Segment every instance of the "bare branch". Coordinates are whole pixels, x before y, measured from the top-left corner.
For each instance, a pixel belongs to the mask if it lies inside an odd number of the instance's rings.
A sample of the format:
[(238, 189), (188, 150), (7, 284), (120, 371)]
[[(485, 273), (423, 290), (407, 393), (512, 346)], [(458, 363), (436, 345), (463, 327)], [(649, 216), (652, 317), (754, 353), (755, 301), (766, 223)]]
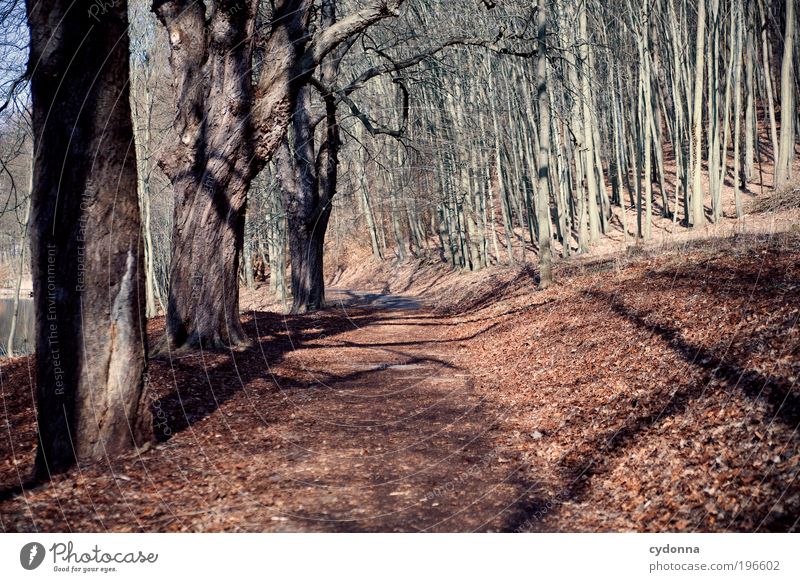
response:
[(366, 8), (346, 17), (320, 32), (318, 36), (312, 40), (308, 47), (305, 55), (304, 64), (306, 69), (311, 69), (320, 63), (323, 58), (343, 42), (354, 35), (359, 33), (378, 21), (398, 15), (400, 7), (406, 0), (379, 0)]

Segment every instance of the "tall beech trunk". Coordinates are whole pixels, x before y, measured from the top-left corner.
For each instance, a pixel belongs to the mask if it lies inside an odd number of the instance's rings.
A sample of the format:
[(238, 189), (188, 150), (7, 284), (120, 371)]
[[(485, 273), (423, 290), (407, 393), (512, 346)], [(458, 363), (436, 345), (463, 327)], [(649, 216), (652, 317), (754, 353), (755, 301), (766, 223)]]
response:
[(792, 164), (794, 159), (795, 141), (795, 94), (794, 75), (795, 61), (794, 50), (795, 4), (794, 0), (786, 0), (784, 47), (781, 72), (781, 129), (775, 184), (777, 188), (782, 188), (788, 185), (792, 175)]
[(697, 29), (696, 38), (693, 117), (693, 176), (691, 202), (691, 217), (693, 229), (705, 225), (704, 202), (702, 183), (702, 118), (704, 61), (705, 57), (705, 35), (706, 13), (705, 0), (700, 0), (698, 4)]
[(36, 315), (36, 351), (39, 446), (36, 459), (36, 471), (40, 478), (64, 470), (77, 460), (98, 459), (121, 453), (152, 439), (152, 424), (143, 382), (145, 364), (143, 256), (137, 195), (137, 176), (128, 88), (129, 73), (126, 1), (107, 5), (99, 26), (86, 0), (81, 8), (63, 1), (28, 1), (28, 19), (31, 30), (31, 85), (34, 149), (31, 227), (32, 264)]
[[(748, 18), (748, 26), (745, 43), (748, 48), (745, 52), (745, 76), (746, 98), (744, 129), (745, 145), (743, 165), (743, 172), (741, 184), (744, 190), (753, 179), (755, 174), (755, 147), (756, 125), (755, 96), (755, 65), (754, 58), (755, 34), (753, 28), (752, 18)], [(749, 3), (745, 3), (744, 8), (752, 15), (753, 10), (749, 7)]]
[(733, 9), (734, 15), (734, 59), (734, 73), (733, 77), (734, 91), (734, 122), (733, 189), (737, 219), (743, 217), (743, 211), (741, 191), (744, 180), (740, 179), (741, 161), (741, 131), (742, 109), (742, 89), (741, 82), (742, 76), (743, 28), (743, 5), (742, 0), (735, 0)]
[[(311, 118), (311, 88), (305, 87), (300, 90), (292, 119), (292, 139), (286, 139), (276, 158), (277, 173), (283, 192), (289, 228), (289, 244), (291, 268), (292, 313), (309, 313), (325, 307), (324, 262), (324, 243), (332, 209), (332, 199), (336, 192), (338, 176), (338, 155), (341, 143), (336, 111), (336, 96), (328, 93), (323, 95), (325, 109), (324, 136), (318, 152), (315, 147), (315, 126)], [(333, 53), (320, 64), (321, 82), (330, 84), (335, 82), (339, 57)], [(322, 0), (321, 24), (328, 29), (336, 22), (335, 0)]]
[(600, 231), (599, 226), (598, 189), (595, 163), (593, 126), (595, 122), (591, 107), (592, 102), (590, 77), (589, 40), (587, 24), (586, 2), (581, 2), (579, 9), (579, 30), (580, 38), (579, 53), (581, 84), (581, 98), (583, 122), (583, 146), (585, 154), (584, 162), (587, 190), (589, 226), (589, 233), (590, 243), (598, 242)]
[(777, 161), (779, 153), (779, 144), (777, 134), (777, 124), (776, 119), (773, 86), (772, 68), (770, 62), (772, 53), (772, 49), (768, 33), (768, 15), (767, 11), (769, 6), (765, 6), (763, 0), (758, 0), (757, 4), (760, 16), (761, 46), (761, 51), (763, 68), (762, 70), (766, 92), (767, 109), (769, 117), (769, 126), (773, 160)]
[(546, 11), (545, 0), (538, 0), (538, 29), (537, 38), (538, 46), (537, 69), (537, 94), (539, 110), (539, 132), (540, 130), (538, 169), (538, 186), (536, 205), (537, 216), (539, 228), (538, 237), (540, 276), (539, 287), (543, 290), (552, 284), (552, 254), (551, 250), (552, 238), (549, 211), (550, 206), (549, 171), (551, 123), (550, 114), (550, 105), (547, 92), (547, 55), (546, 40), (548, 15)]

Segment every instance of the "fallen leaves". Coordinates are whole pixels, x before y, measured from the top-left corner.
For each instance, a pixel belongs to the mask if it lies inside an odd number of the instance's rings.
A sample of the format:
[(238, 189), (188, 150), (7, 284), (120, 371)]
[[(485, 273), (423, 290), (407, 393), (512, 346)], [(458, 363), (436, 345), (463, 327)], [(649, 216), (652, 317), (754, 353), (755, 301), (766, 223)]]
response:
[[(420, 275), (403, 272), (410, 293), (425, 293), (432, 309), (393, 312), (352, 306), (306, 318), (263, 312), (246, 314), (248, 329), (258, 341), (252, 350), (236, 355), (212, 352), (174, 362), (156, 358), (150, 365), (150, 385), (171, 429), (160, 444), (121, 460), (83, 465), (45, 486), (14, 493), (31, 471), (36, 422), (31, 394), (31, 359), (21, 357), (0, 368), (5, 434), (0, 443), (0, 524), (5, 531), (327, 531), (510, 530), (605, 531), (787, 531), (796, 527), (800, 508), (800, 455), (798, 448), (800, 350), (798, 281), (800, 277), (800, 239), (796, 236), (779, 240), (742, 238), (708, 250), (700, 244), (673, 255), (638, 258), (615, 271), (598, 266), (560, 273), (559, 285), (541, 293), (533, 290), (531, 269), (490, 271), (462, 276), (428, 270)], [(158, 334), (163, 322), (150, 321), (150, 334)]]

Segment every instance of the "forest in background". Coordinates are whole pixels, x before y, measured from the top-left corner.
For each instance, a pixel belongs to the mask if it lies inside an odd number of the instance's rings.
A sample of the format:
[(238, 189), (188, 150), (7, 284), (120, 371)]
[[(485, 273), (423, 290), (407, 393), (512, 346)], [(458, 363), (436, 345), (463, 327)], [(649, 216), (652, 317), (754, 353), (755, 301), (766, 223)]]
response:
[[(1, 271), (4, 289), (0, 333), (6, 354), (36, 352), (38, 425), (37, 479), (67, 470), (74, 464), (150, 447), (157, 418), (145, 381), (147, 360), (219, 350), (245, 353), (253, 347), (252, 331), (239, 315), (244, 302), (312, 318), (332, 305), (325, 284), (358, 281), (359, 273), (400, 272), (410, 264), (464, 275), (497, 266), (529, 273), (529, 288), (548, 289), (568, 265), (669, 240), (701, 239), (720, 226), (744, 230), (745, 219), (766, 209), (793, 211), (798, 194), (798, 18), (794, 0), (492, 1), (482, 0), (285, 0), (262, 2), (160, 0), (42, 6), (4, 0), (0, 4), (2, 109), (0, 113)], [(85, 30), (87, 42), (59, 30)], [(62, 14), (58, 26), (44, 14)], [(73, 64), (57, 55), (75, 55)]]
[[(543, 206), (544, 232), (555, 252), (564, 257), (589, 250), (604, 237), (622, 234), (626, 242), (651, 239), (654, 229), (692, 227), (743, 213), (743, 203), (775, 186), (787, 188), (795, 158), (798, 74), (791, 42), (786, 51), (784, 35), (796, 36), (785, 2), (567, 2), (555, 3), (545, 25), (544, 93), (538, 95), (537, 23), (530, 2), (502, 2), (488, 10), (481, 2), (411, 2), (398, 17), (377, 24), (340, 52), (325, 84), (312, 78), (299, 101), (314, 129), (302, 143), (305, 158), (317, 160), (324, 147), (324, 90), (335, 90), (339, 177), (332, 191), (304, 193), (319, 208), (330, 204), (337, 257), (353, 247), (370, 249), (374, 258), (400, 261), (412, 257), (446, 261), (457, 268), (475, 270), (491, 264), (511, 264), (537, 256), (539, 230), (538, 208)], [(144, 224), (148, 315), (165, 312), (169, 286), (174, 199), (169, 181), (157, 163), (174, 139), (174, 111), (167, 36), (147, 2), (131, 1), (131, 96), (139, 170), (139, 194)], [(259, 278), (286, 302), (289, 237), (284, 192), (298, 186), (271, 161), (252, 181), (241, 262), (241, 280), (251, 288)], [(5, 207), (3, 252), (7, 283), (11, 280), (25, 225), (30, 143), (23, 107), (7, 107), (3, 143)], [(21, 91), (13, 76), (6, 72), (6, 91)], [(783, 110), (792, 111), (791, 124), (782, 131)], [(327, 222), (321, 221), (314, 232), (325, 239)], [(541, 127), (549, 127), (543, 160)], [(357, 8), (344, 3), (337, 9), (345, 15)], [(703, 27), (698, 29), (698, 8), (703, 8)], [(785, 158), (775, 163), (782, 148)]]

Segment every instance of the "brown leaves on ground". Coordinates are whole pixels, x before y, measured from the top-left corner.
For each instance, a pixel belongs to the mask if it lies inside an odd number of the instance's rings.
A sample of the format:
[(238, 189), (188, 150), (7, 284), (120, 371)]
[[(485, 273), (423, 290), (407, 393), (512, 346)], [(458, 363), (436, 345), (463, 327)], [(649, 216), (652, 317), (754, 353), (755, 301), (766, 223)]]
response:
[[(300, 318), (255, 311), (243, 317), (254, 347), (243, 353), (216, 352), (153, 360), (148, 373), (159, 444), (137, 457), (82, 466), (48, 484), (20, 490), (31, 470), (35, 437), (31, 360), (22, 357), (2, 367), (2, 410), (7, 429), (0, 445), (0, 518), (5, 531), (419, 531), (525, 530), (542, 531), (785, 531), (796, 529), (800, 508), (798, 428), (800, 416), (798, 316), (800, 312), (800, 237), (784, 235), (687, 246), (672, 254), (600, 261), (556, 269), (557, 287), (536, 293), (531, 270), (492, 270), (472, 275), (453, 275), (433, 268), (395, 281), (395, 296), (339, 291), (330, 311)], [(157, 336), (162, 322), (153, 321), (150, 332)]]

